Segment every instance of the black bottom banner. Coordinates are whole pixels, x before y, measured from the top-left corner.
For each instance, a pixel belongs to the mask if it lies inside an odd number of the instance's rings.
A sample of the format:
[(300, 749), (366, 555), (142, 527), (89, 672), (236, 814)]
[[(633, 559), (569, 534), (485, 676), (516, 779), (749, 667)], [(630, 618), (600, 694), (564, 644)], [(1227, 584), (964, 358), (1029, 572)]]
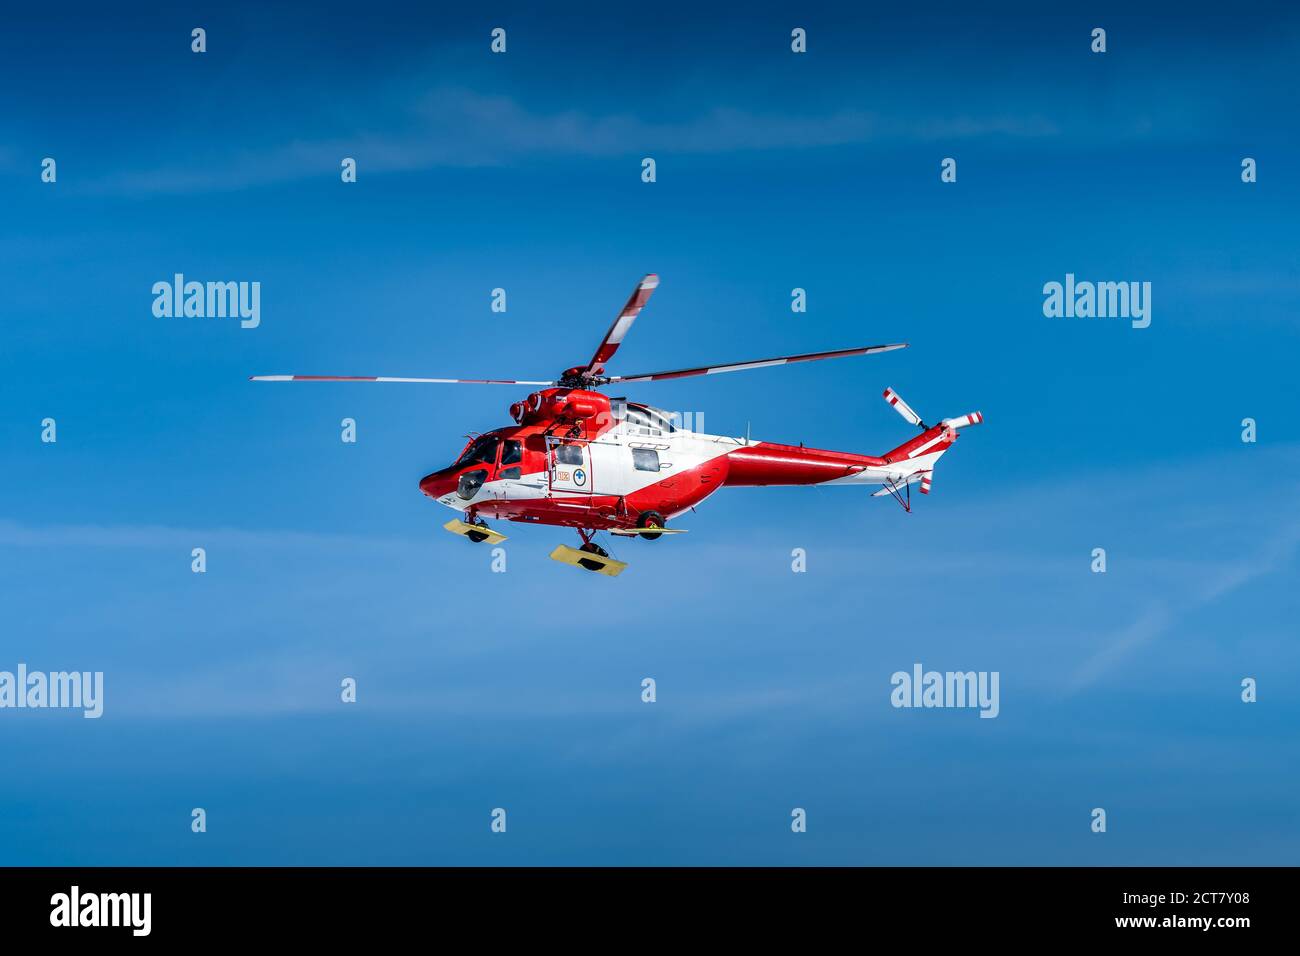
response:
[(942, 939), (1123, 936), (1176, 940), (1198, 937), (1227, 943), (1258, 930), (1281, 931), (1288, 919), (1281, 914), (1294, 882), (1294, 870), (1242, 868), (1101, 869), (1097, 868), (569, 869), (310, 868), (0, 868), (0, 913), (7, 939), (75, 935), (82, 944), (130, 938), (185, 942), (279, 938), (328, 942), (400, 939), (416, 932), (471, 930), (491, 938), (558, 936), (609, 940), (609, 934), (658, 935), (677, 928), (723, 934), (731, 938), (818, 937), (828, 932)]

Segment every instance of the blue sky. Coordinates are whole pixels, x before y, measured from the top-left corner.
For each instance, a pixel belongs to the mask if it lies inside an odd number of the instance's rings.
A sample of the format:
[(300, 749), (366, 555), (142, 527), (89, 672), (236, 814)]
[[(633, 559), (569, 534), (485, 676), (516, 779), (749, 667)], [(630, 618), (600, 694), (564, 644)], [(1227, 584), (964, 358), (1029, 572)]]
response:
[[(0, 42), (0, 276), (3, 280), (0, 668), (104, 670), (106, 715), (0, 710), (0, 864), (845, 864), (1284, 863), (1300, 850), (1295, 641), (1300, 435), (1293, 380), (1297, 346), (1296, 14), (1265, 5), (1245, 15), (1186, 7), (889, 11), (760, 3), (739, 14), (666, 4), (634, 15), (605, 5), (480, 11), (324, 4), (308, 12), (235, 5), (79, 9), (59, 23), (13, 10)], [(890, 384), (930, 419), (982, 409), (912, 515), (852, 489), (731, 489), (705, 502), (680, 538), (616, 545), (632, 569), (616, 581), (579, 574), (545, 557), (569, 532), (507, 526), (508, 573), (438, 527), (450, 515), (418, 494), (418, 478), (454, 457), (466, 432), (500, 426), (525, 388), (254, 386), (247, 375), (283, 372), (544, 378), (586, 358), (638, 277), (653, 270), (663, 283), (613, 364), (617, 373), (898, 340), (913, 348), (883, 356), (639, 387), (629, 397), (704, 415), (706, 430), (878, 454), (911, 434), (879, 397)], [(915, 664), (1001, 672), (1001, 715), (892, 709), (889, 677)], [(153, 317), (150, 286), (174, 275), (262, 283), (262, 324)], [(1065, 276), (1152, 282), (1152, 324), (1043, 317), (1041, 288)], [(342, 676), (359, 680), (358, 704), (337, 701)], [(809, 54), (789, 53), (791, 27), (808, 29)], [(492, 27), (508, 29), (506, 55), (487, 52)], [(1108, 28), (1108, 53), (1088, 52), (1093, 26)], [(341, 157), (358, 159), (358, 183), (339, 182)], [(790, 833), (790, 808), (808, 809), (808, 833)], [(939, 183), (940, 159), (957, 158), (958, 182)], [(208, 29), (208, 53), (189, 52), (192, 27)], [(192, 547), (208, 549), (208, 573), (190, 573)], [(808, 289), (808, 313), (789, 311), (791, 288)], [(1239, 702), (1245, 676), (1259, 680), (1259, 703)], [(342, 417), (358, 421), (357, 444), (338, 441)], [(202, 806), (210, 832), (190, 833), (190, 808)], [(1258, 419), (1259, 442), (1240, 442), (1242, 418)], [(496, 806), (510, 814), (505, 836), (488, 832)], [(58, 183), (39, 181), (44, 156), (58, 160)], [(642, 157), (656, 157), (658, 182), (640, 182)], [(1094, 547), (1107, 549), (1107, 574), (1088, 571)], [(807, 549), (808, 573), (790, 572), (791, 549)], [(1096, 806), (1110, 815), (1105, 836), (1087, 827)], [(40, 443), (43, 418), (58, 420), (58, 443)], [(507, 314), (488, 310), (496, 286), (508, 290)], [(1240, 182), (1245, 156), (1258, 160), (1259, 182)], [(658, 681), (658, 703), (639, 700), (645, 676)]]

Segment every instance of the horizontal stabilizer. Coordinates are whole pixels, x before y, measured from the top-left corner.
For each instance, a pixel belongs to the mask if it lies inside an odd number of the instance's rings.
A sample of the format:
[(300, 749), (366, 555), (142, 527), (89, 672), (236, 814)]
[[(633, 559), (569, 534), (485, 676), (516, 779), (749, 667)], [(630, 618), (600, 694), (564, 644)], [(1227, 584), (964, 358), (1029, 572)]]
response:
[(911, 484), (921, 481), (923, 490), (929, 486), (929, 471), (917, 471), (898, 481), (887, 485), (872, 493), (871, 497), (880, 497), (893, 494)]

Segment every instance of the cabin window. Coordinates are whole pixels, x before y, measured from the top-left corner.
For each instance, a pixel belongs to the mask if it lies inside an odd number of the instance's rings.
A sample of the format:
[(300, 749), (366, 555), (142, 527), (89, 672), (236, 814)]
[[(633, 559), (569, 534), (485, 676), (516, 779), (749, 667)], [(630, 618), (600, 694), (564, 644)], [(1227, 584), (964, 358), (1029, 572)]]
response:
[(630, 433), (655, 437), (676, 431), (671, 421), (656, 410), (640, 405), (628, 404), (623, 407), (623, 420)]
[(581, 446), (574, 444), (561, 444), (556, 447), (556, 459), (557, 463), (566, 465), (581, 466), (584, 462), (584, 458)]
[(631, 449), (633, 459), (634, 469), (643, 471), (658, 472), (660, 468), (658, 452), (654, 449), (635, 448)]

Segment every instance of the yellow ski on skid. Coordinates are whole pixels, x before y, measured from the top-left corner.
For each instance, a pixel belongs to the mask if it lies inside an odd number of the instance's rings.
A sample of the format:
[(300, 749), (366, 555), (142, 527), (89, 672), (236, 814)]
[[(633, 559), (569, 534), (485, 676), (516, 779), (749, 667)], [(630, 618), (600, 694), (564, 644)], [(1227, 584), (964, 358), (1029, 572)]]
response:
[(471, 540), (486, 541), (494, 545), (507, 540), (506, 536), (484, 525), (469, 524), (458, 519), (453, 519), (443, 525), (444, 529), (452, 533), (467, 537)]
[(558, 545), (549, 555), (552, 559), (611, 577), (618, 576), (629, 564), (596, 553), (584, 551), (564, 545)]
[(688, 529), (670, 528), (655, 526), (650, 526), (643, 528), (615, 528), (609, 529), (611, 534), (622, 536), (630, 536), (653, 535), (686, 533)]

